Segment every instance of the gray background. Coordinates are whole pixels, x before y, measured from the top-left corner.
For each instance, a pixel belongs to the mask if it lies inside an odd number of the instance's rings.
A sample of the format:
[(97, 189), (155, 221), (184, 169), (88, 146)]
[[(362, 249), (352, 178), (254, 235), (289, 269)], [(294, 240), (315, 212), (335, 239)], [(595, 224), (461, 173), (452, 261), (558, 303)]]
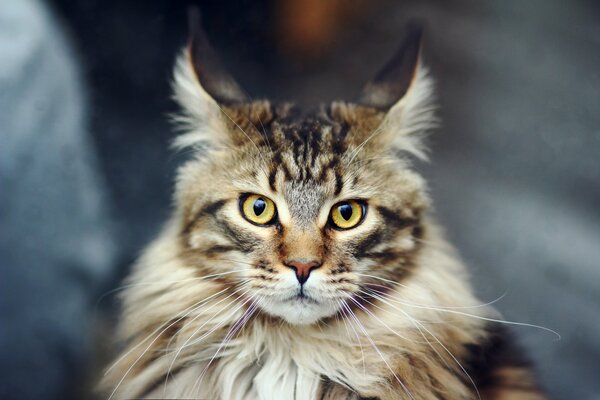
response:
[[(473, 271), (474, 284), (483, 301), (491, 301), (505, 294), (496, 304), (508, 320), (541, 325), (560, 332), (562, 340), (537, 328), (513, 328), (535, 362), (543, 384), (556, 399), (600, 399), (600, 217), (597, 204), (600, 200), (600, 3), (596, 1), (377, 0), (363, 3), (361, 13), (345, 23), (341, 32), (314, 60), (288, 56), (278, 50), (272, 2), (266, 0), (202, 1), (208, 32), (233, 73), (254, 97), (297, 100), (304, 103), (356, 96), (362, 84), (374, 74), (400, 42), (406, 21), (416, 17), (426, 23), (425, 60), (437, 82), (443, 127), (430, 137), (432, 163), (416, 165), (428, 177), (438, 217)], [(2, 134), (1, 158), (2, 300), (0, 333), (1, 375), (0, 397), (37, 398), (40, 390), (49, 398), (84, 397), (76, 377), (86, 370), (99, 374), (90, 363), (90, 316), (115, 316), (114, 301), (109, 297), (94, 305), (102, 293), (116, 286), (142, 246), (153, 237), (169, 214), (173, 172), (181, 160), (167, 149), (173, 133), (165, 115), (175, 110), (168, 85), (175, 54), (186, 41), (186, 1), (49, 0), (54, 16), (37, 11), (42, 3), (31, 0), (7, 0), (1, 10), (0, 46), (33, 55), (28, 63), (3, 51), (0, 67)], [(80, 237), (89, 244), (82, 253), (70, 254), (64, 246)], [(28, 165), (29, 180), (22, 179), (22, 165)], [(34, 5), (16, 16), (17, 5)], [(29, 69), (7, 68), (19, 61)], [(20, 114), (14, 111), (18, 104), (25, 104)]]

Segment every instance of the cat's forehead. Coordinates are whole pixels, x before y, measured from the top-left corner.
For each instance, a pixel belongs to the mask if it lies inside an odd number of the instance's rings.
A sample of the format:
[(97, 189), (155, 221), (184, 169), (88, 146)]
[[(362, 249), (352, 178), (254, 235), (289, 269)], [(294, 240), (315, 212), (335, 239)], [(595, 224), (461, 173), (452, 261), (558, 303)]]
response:
[(340, 126), (342, 121), (337, 121), (332, 114), (332, 105), (324, 104), (314, 108), (306, 108), (290, 103), (283, 103), (277, 104), (271, 106), (273, 111), (273, 123), (284, 129), (293, 129), (291, 130), (302, 129), (312, 130), (318, 126)]
[(267, 133), (278, 151), (293, 151), (302, 159), (298, 161), (310, 162), (314, 161), (314, 157), (321, 153), (335, 151), (339, 152), (344, 149), (333, 147), (343, 142), (348, 126), (345, 122), (333, 119), (328, 108), (323, 107), (319, 110), (306, 112), (295, 108), (282, 115), (275, 114), (271, 122)]
[(341, 190), (342, 174), (340, 163), (341, 155), (344, 151), (344, 136), (348, 128), (344, 121), (339, 121), (332, 118), (329, 107), (323, 106), (318, 109), (306, 111), (296, 107), (285, 107), (284, 111), (274, 115), (269, 128), (268, 134), (272, 151), (269, 181), (273, 189), (281, 192), (286, 199), (290, 214), (299, 222), (303, 221), (308, 223), (316, 218), (319, 208), (328, 197)]
[[(284, 198), (292, 218), (299, 222), (313, 222), (322, 207), (333, 199), (348, 195), (352, 197), (364, 197), (362, 190), (357, 192), (356, 187), (368, 189), (361, 181), (369, 182), (369, 172), (362, 167), (360, 175), (354, 172), (360, 165), (357, 148), (364, 140), (381, 122), (381, 113), (375, 109), (358, 106), (350, 103), (338, 103), (324, 104), (311, 109), (304, 109), (289, 103), (278, 104), (263, 101), (250, 103), (225, 110), (234, 122), (229, 125), (232, 134), (237, 134), (239, 156), (234, 157), (234, 162), (246, 165), (241, 171), (246, 171), (248, 180), (254, 175), (258, 186), (266, 186), (260, 189), (279, 194)], [(232, 170), (238, 171), (235, 165)]]
[(231, 119), (238, 121), (247, 121), (259, 124), (264, 128), (268, 125), (275, 124), (285, 129), (310, 128), (316, 125), (329, 126), (341, 126), (348, 123), (353, 125), (362, 120), (371, 120), (382, 116), (386, 113), (378, 108), (345, 101), (336, 101), (329, 103), (322, 103), (311, 106), (303, 106), (290, 102), (273, 102), (266, 100), (255, 100), (255, 101), (225, 106), (221, 108)]
[(355, 143), (359, 132), (371, 131), (376, 128), (381, 121), (384, 113), (377, 109), (344, 102), (335, 102), (308, 108), (298, 106), (292, 103), (272, 103), (268, 101), (256, 101), (237, 106), (228, 110), (236, 123), (230, 128), (239, 133), (240, 126), (245, 134), (254, 133), (260, 142), (266, 141), (273, 151), (286, 151), (291, 149), (305, 153), (311, 149), (315, 153), (319, 151), (323, 153), (334, 152), (340, 154)]
[(354, 147), (350, 136), (351, 130), (365, 128), (354, 123), (360, 116), (361, 109), (354, 107), (342, 107), (336, 104), (327, 104), (311, 110), (304, 110), (297, 107), (285, 107), (283, 112), (275, 113), (269, 127), (268, 135), (273, 149), (270, 170), (270, 183), (274, 189), (282, 193), (286, 199), (291, 215), (299, 222), (303, 221), (307, 223), (316, 219), (320, 209), (327, 201), (340, 195), (357, 181), (349, 179), (347, 167), (348, 155)]

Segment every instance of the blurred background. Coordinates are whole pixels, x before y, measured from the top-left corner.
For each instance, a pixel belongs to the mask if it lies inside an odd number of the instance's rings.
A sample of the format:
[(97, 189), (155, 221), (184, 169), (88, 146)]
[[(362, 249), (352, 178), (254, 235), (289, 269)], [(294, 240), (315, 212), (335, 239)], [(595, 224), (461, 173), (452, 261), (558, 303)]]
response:
[(556, 0), (277, 0), (185, 1), (82, 0), (2, 0), (0, 10), (0, 399), (93, 399), (90, 389), (115, 350), (110, 341), (117, 305), (111, 290), (116, 287), (141, 249), (156, 234), (169, 214), (174, 171), (182, 159), (168, 148), (174, 134), (167, 115), (176, 111), (169, 85), (175, 56), (186, 42), (186, 10), (190, 4), (200, 4), (208, 34), (231, 72), (253, 97), (295, 101), (306, 104), (337, 99), (352, 99), (390, 56), (402, 37), (407, 20), (420, 19), (426, 26), (424, 57), (436, 80), (443, 126), (429, 138), (433, 162), (416, 164), (429, 180), (437, 215), (473, 272), (474, 287), (484, 302), (503, 296), (495, 305), (508, 320), (545, 326), (561, 333), (561, 340), (537, 328), (512, 328), (535, 363), (543, 386), (556, 399), (600, 399), (600, 46), (600, 2)]

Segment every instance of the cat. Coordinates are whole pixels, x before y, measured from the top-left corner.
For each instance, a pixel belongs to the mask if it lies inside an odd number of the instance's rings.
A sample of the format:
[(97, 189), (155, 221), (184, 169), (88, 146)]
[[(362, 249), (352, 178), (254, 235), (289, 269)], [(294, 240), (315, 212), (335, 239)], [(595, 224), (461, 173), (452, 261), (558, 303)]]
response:
[(107, 371), (100, 385), (110, 398), (284, 399), (545, 399), (531, 371), (493, 309), (475, 298), (465, 266), (446, 240), (430, 214), (426, 182), (411, 166), (411, 158), (426, 158), (423, 136), (437, 126), (432, 81), (421, 60), (421, 28), (412, 25), (398, 52), (354, 102), (337, 101), (306, 112), (291, 104), (249, 100), (239, 86), (221, 67), (195, 15), (189, 44), (177, 61), (174, 77), (175, 96), (184, 111), (176, 119), (186, 132), (176, 139), (176, 146), (195, 155), (178, 170), (172, 216), (157, 239), (148, 246), (133, 269), (122, 297), (124, 309), (118, 335), (127, 346)]

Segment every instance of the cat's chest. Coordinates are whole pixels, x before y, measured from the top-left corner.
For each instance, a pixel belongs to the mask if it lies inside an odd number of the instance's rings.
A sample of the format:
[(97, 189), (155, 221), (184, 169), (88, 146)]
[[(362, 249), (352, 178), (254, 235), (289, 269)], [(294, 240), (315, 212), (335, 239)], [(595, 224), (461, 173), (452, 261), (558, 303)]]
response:
[(341, 376), (355, 374), (354, 368), (339, 349), (326, 343), (310, 342), (299, 342), (291, 343), (286, 340), (268, 340), (261, 343), (245, 342), (240, 342), (237, 354), (231, 353), (220, 361), (218, 369), (222, 398), (246, 400), (255, 399), (308, 400), (317, 399), (324, 379), (335, 380)]
[[(229, 356), (220, 360), (220, 382), (222, 398), (246, 400), (255, 399), (307, 400), (316, 398), (323, 378), (319, 372), (320, 367), (310, 359), (310, 352), (302, 359), (298, 359), (296, 352), (279, 345), (271, 343), (269, 348), (265, 347), (260, 355), (252, 354), (241, 348), (239, 354)], [(229, 388), (239, 388), (233, 390)]]

